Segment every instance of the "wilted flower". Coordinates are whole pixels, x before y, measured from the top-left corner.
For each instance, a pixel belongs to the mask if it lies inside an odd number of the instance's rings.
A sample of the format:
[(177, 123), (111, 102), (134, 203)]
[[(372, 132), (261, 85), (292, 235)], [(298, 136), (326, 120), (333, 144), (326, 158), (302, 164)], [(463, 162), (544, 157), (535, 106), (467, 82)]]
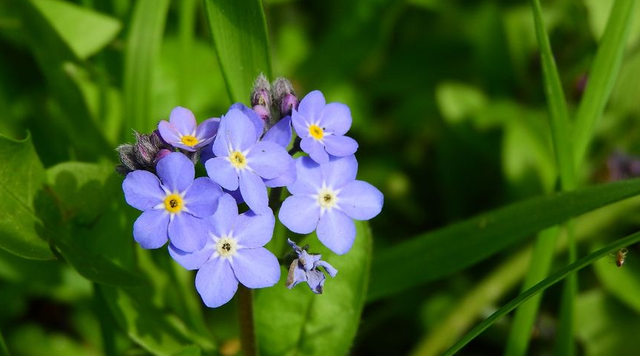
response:
[(322, 267), (331, 277), (335, 277), (338, 271), (328, 263), (321, 260), (321, 254), (310, 254), (304, 249), (299, 247), (292, 240), (288, 239), (288, 242), (298, 256), (298, 258), (294, 259), (290, 265), (285, 286), (290, 289), (302, 282), (306, 282), (312, 291), (317, 294), (322, 294), (323, 292), (324, 283), (326, 276), (317, 268)]

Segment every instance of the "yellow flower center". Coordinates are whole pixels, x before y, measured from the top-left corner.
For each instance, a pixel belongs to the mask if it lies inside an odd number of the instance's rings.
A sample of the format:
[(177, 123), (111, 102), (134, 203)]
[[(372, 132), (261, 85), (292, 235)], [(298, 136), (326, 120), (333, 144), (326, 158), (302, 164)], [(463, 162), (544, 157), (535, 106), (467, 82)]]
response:
[(309, 132), (311, 136), (317, 140), (321, 140), (323, 138), (324, 134), (323, 129), (318, 126), (314, 124), (309, 127)]
[(170, 212), (171, 213), (176, 213), (181, 211), (183, 205), (183, 201), (180, 195), (176, 194), (171, 194), (166, 197), (164, 202), (166, 210)]
[(216, 249), (221, 257), (231, 257), (235, 255), (237, 250), (237, 243), (235, 239), (231, 237), (223, 237), (216, 243)]
[(247, 164), (246, 157), (239, 151), (234, 151), (229, 155), (229, 159), (232, 165), (236, 168), (240, 169), (244, 168)]
[(318, 196), (317, 200), (320, 207), (327, 209), (329, 209), (333, 208), (336, 204), (338, 199), (337, 198), (336, 194), (332, 190), (325, 188), (320, 190)]
[(181, 142), (185, 145), (191, 147), (195, 146), (199, 142), (197, 138), (191, 135), (185, 135), (181, 137)]

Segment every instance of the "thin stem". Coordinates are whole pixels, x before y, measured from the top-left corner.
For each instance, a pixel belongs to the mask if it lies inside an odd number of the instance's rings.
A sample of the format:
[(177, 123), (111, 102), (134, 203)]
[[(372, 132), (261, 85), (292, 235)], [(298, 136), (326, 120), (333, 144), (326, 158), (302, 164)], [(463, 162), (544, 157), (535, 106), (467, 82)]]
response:
[(5, 344), (4, 339), (2, 335), (2, 333), (0, 333), (0, 356), (8, 356), (10, 355), (8, 350)]
[(239, 284), (239, 307), (238, 305), (240, 326), (241, 339), (243, 352), (245, 356), (256, 356), (258, 355), (254, 324), (253, 305), (253, 291)]

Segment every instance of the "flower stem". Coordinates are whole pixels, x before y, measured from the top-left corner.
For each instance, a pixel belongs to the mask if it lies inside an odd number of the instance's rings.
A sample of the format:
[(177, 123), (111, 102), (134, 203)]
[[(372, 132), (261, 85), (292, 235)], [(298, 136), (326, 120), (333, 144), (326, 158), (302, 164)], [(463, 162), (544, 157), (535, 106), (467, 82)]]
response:
[(242, 348), (245, 356), (256, 356), (258, 355), (253, 316), (253, 291), (239, 284), (239, 305), (238, 307)]

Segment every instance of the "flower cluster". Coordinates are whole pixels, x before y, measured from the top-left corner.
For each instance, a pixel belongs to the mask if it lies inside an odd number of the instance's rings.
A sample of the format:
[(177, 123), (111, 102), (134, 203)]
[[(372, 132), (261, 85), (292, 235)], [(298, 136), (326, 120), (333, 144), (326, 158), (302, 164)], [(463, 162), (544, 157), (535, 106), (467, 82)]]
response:
[[(278, 218), (291, 231), (302, 235), (316, 231), (319, 240), (333, 252), (340, 255), (349, 251), (355, 239), (355, 226), (352, 220), (368, 220), (380, 213), (383, 202), (382, 193), (370, 184), (357, 180), (356, 141), (345, 135), (351, 126), (351, 112), (345, 104), (327, 102), (320, 91), (312, 91), (299, 102), (290, 83), (281, 77), (272, 85), (261, 75), (255, 84), (250, 107), (238, 103), (231, 106), (222, 118), (210, 118), (199, 124), (191, 111), (180, 106), (172, 110), (168, 121), (160, 121), (156, 131), (148, 135), (136, 133), (136, 143), (118, 146), (121, 163), (115, 170), (124, 175), (123, 189), (127, 203), (142, 212), (133, 225), (133, 238), (145, 249), (156, 249), (168, 244), (169, 254), (184, 268), (197, 271), (195, 285), (205, 304), (210, 307), (222, 306), (234, 296), (239, 283), (249, 288), (271, 287), (279, 281), (281, 272), (278, 259), (264, 247), (272, 238), (277, 202), (269, 201), (268, 189), (286, 188), (292, 194), (285, 199), (278, 213)], [(286, 284), (289, 288), (306, 281), (314, 293), (322, 293), (325, 276), (317, 267), (321, 267), (333, 278), (338, 271), (316, 254), (311, 254), (288, 240), (297, 257), (291, 264)], [(204, 166), (208, 176), (195, 178), (195, 166), (200, 161)], [(294, 159), (292, 155), (301, 150), (306, 154)], [(248, 209), (239, 214), (239, 205), (244, 203)], [(294, 129), (297, 137), (292, 144)], [(278, 200), (281, 194), (271, 194)]]

